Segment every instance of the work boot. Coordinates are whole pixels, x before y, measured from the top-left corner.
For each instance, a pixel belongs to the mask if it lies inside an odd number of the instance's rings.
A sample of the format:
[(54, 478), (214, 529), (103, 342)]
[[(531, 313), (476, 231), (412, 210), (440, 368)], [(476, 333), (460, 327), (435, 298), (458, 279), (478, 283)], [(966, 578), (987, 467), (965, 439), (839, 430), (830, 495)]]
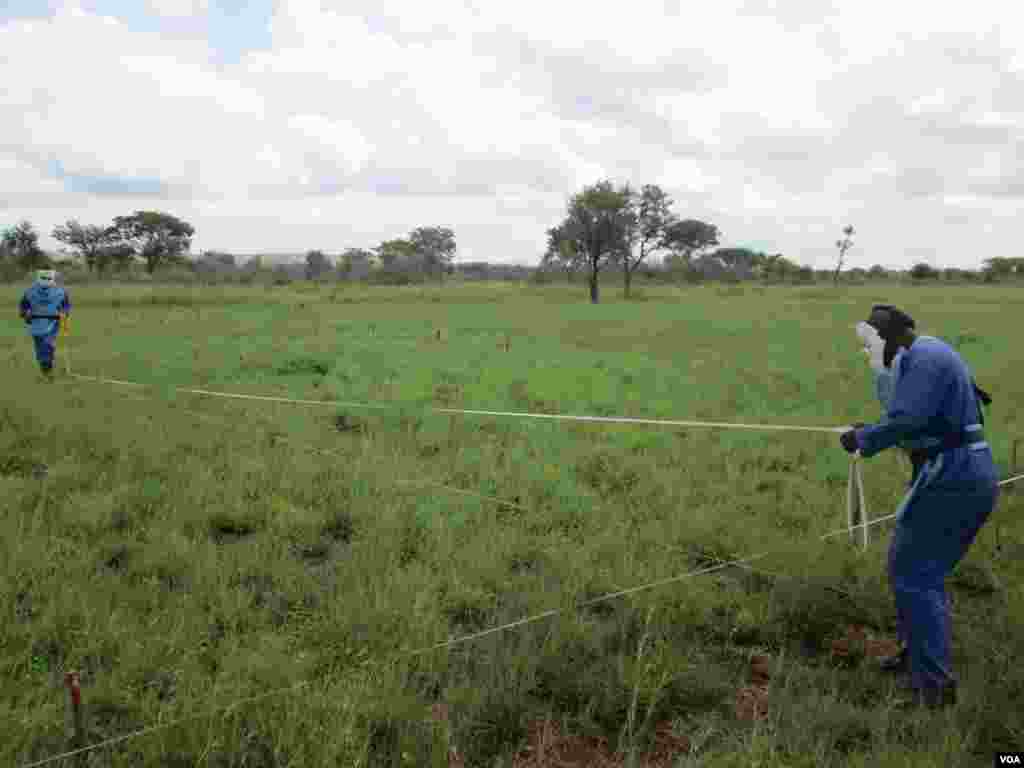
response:
[(957, 702), (957, 682), (951, 682), (946, 685), (938, 687), (914, 688), (908, 683), (896, 687), (899, 697), (894, 703), (894, 707), (904, 709), (914, 707), (925, 707), (929, 709), (940, 709), (955, 706)]
[(885, 672), (903, 675), (909, 674), (909, 663), (907, 650), (905, 648), (897, 654), (881, 658), (879, 662), (879, 669)]

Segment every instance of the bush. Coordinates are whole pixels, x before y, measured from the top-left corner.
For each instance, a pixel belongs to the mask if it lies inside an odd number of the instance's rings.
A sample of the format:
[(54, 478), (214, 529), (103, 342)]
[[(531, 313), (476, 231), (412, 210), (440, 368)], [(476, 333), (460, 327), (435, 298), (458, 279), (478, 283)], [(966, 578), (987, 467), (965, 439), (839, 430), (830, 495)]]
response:
[(12, 262), (4, 261), (0, 261), (0, 282), (7, 283), (15, 283), (24, 279), (27, 273), (20, 267)]
[(546, 285), (554, 282), (555, 278), (554, 274), (548, 270), (539, 269), (534, 272), (529, 281), (529, 282), (536, 285)]
[(396, 286), (420, 284), (426, 282), (426, 277), (420, 273), (410, 273), (381, 269), (372, 272), (366, 277), (365, 282), (372, 285), (385, 285)]
[(796, 284), (809, 284), (814, 282), (815, 278), (815, 271), (810, 267), (805, 266), (800, 268), (797, 272), (793, 281)]
[(938, 270), (925, 263), (916, 263), (911, 269), (909, 273), (910, 277), (916, 280), (935, 279), (939, 277), (939, 273)]

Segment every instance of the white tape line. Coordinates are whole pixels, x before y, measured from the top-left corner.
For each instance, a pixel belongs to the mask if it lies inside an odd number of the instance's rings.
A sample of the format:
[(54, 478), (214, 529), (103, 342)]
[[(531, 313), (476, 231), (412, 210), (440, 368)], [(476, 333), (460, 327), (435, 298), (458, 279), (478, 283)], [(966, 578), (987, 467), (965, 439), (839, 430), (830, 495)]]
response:
[[(850, 427), (828, 427), (754, 424), (693, 421), (660, 420), (620, 417), (607, 417), (528, 413), (524, 412), (505, 412), (436, 408), (427, 407), (425, 410), (441, 413), (539, 418), (614, 423), (631, 423), (670, 426), (703, 427), (783, 431), (800, 431), (838, 434), (847, 431)], [(338, 401), (315, 401), (276, 397), (217, 392), (207, 390), (172, 387), (177, 391), (205, 396), (323, 406), (385, 409), (396, 406), (342, 402)], [(105, 378), (84, 376), (75, 374), (74, 378), (134, 387), (158, 386)]]

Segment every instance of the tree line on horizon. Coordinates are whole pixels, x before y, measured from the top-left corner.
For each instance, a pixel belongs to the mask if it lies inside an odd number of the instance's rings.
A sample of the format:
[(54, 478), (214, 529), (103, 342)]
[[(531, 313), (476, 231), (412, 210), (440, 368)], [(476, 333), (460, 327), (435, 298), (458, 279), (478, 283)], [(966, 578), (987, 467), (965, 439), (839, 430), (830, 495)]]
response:
[[(625, 296), (629, 298), (635, 274), (676, 282), (760, 280), (771, 283), (812, 283), (830, 276), (854, 282), (888, 277), (891, 273), (880, 265), (842, 270), (845, 256), (852, 244), (853, 226), (844, 227), (836, 270), (815, 270), (783, 256), (741, 247), (720, 247), (721, 231), (712, 223), (676, 214), (671, 197), (656, 184), (639, 187), (602, 180), (569, 197), (563, 221), (547, 230), (547, 245), (537, 267), (514, 268), (482, 262), (455, 264), (456, 242), (454, 230), (436, 226), (418, 227), (403, 238), (386, 239), (374, 248), (347, 248), (334, 259), (320, 250), (310, 250), (299, 264), (277, 264), (269, 269), (278, 284), (296, 280), (358, 280), (381, 284), (405, 284), (458, 274), (465, 279), (486, 279), (493, 276), (528, 277), (538, 283), (586, 277), (591, 303), (599, 303), (600, 274), (616, 270), (621, 274)], [(7, 281), (19, 280), (31, 270), (54, 266), (84, 270), (98, 278), (118, 276), (142, 268), (151, 277), (174, 268), (208, 278), (227, 275), (248, 276), (269, 271), (260, 256), (251, 257), (242, 265), (233, 253), (207, 250), (195, 257), (190, 252), (194, 226), (170, 214), (158, 211), (137, 211), (130, 215), (115, 217), (109, 226), (85, 225), (74, 219), (54, 228), (51, 236), (63, 245), (64, 259), (56, 259), (39, 247), (39, 232), (26, 220), (0, 232), (0, 277)], [(914, 280), (982, 280), (990, 282), (1024, 272), (1024, 258), (988, 258), (981, 272), (952, 268), (940, 270), (922, 262), (914, 265), (906, 274)]]

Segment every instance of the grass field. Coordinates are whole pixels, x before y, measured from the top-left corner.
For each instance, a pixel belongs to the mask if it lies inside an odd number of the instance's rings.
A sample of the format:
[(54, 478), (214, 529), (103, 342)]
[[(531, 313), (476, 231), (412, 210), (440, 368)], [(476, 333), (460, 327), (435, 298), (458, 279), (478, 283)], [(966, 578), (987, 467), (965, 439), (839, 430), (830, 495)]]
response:
[[(424, 406), (828, 426), (878, 418), (869, 371), (851, 327), (878, 301), (898, 304), (917, 318), (919, 331), (953, 341), (995, 400), (986, 428), (1005, 477), (1013, 438), (1024, 437), (1024, 365), (1016, 323), (1024, 323), (1024, 291), (1004, 288), (642, 287), (628, 303), (607, 287), (600, 305), (587, 304), (583, 286), (466, 285), (437, 288), (303, 287), (267, 289), (73, 288), (72, 334), (60, 344), (58, 381), (41, 383), (26, 330), (13, 311), (22, 287), (3, 289), (11, 320), (0, 329), (3, 387), (0, 402), (0, 764), (22, 765), (69, 749), (63, 670), (81, 669), (89, 739), (94, 742), (156, 724), (191, 719), (90, 753), (89, 766), (553, 765), (714, 766), (988, 766), (996, 749), (1024, 749), (1024, 524), (1011, 489), (953, 581), (959, 707), (942, 713), (892, 711), (891, 683), (840, 641), (854, 624), (874, 639), (890, 638), (893, 614), (884, 571), (889, 524), (874, 527), (870, 551), (859, 553), (846, 536), (819, 538), (844, 526), (848, 460), (835, 435), (603, 424), (427, 413)], [(910, 470), (898, 451), (886, 451), (863, 466), (870, 515), (892, 514)], [(789, 579), (733, 568), (575, 609), (573, 603), (767, 550), (757, 567)], [(175, 387), (400, 406), (364, 409), (220, 399), (176, 392)], [(559, 614), (430, 652), (402, 654), (556, 608)], [(152, 384), (132, 389), (63, 377), (67, 358), (75, 373)], [(770, 657), (767, 688), (751, 688), (751, 657)], [(750, 696), (767, 703), (765, 718), (746, 717)], [(223, 709), (234, 702), (303, 683), (303, 687)]]

